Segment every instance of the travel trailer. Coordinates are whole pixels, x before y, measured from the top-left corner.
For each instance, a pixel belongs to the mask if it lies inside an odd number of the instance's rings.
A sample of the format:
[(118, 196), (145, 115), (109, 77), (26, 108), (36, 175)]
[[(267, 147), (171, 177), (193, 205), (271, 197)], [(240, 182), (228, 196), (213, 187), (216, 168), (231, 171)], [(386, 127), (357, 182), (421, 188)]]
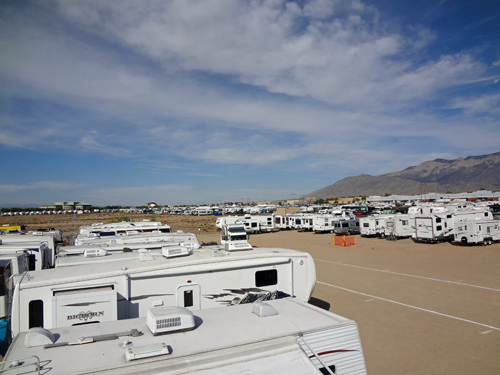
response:
[(304, 375), (321, 374), (366, 375), (367, 371), (358, 328), (355, 321), (292, 298), (286, 298), (233, 306), (195, 311), (179, 308), (151, 307), (142, 318), (51, 329), (33, 328), (18, 335), (13, 342), (0, 368), (10, 374), (38, 374), (67, 375), (70, 368), (73, 375), (91, 374), (100, 375), (127, 374), (131, 375), (190, 374), (218, 375), (223, 374), (283, 374)]
[(243, 216), (236, 216), (218, 217), (215, 224), (217, 228), (223, 229), (222, 228), (224, 225), (239, 224), (243, 225), (247, 233), (258, 233), (269, 232), (273, 231), (274, 227), (273, 220), (273, 216), (269, 215), (264, 216), (262, 215), (253, 216), (249, 215)]
[(9, 342), (8, 331), (7, 327), (8, 327), (10, 316), (10, 292), (9, 285), (11, 276), (34, 270), (35, 265), (34, 256), (27, 251), (18, 251), (14, 253), (4, 253), (0, 254), (0, 355), (4, 356), (7, 349), (7, 343)]
[(50, 328), (139, 317), (145, 317), (148, 308), (158, 306), (180, 306), (197, 310), (234, 304), (252, 293), (273, 291), (277, 290), (305, 301), (309, 300), (316, 282), (316, 273), (313, 258), (307, 253), (285, 249), (256, 248), (244, 251), (225, 251), (218, 247), (198, 249), (192, 252), (184, 247), (165, 247), (160, 255), (137, 252), (136, 260), (128, 259), (35, 271), (13, 277), (11, 328), (13, 336), (34, 327)]
[(75, 238), (75, 246), (90, 245), (96, 245), (100, 246), (105, 245), (122, 245), (143, 243), (166, 242), (193, 242), (197, 243), (199, 248), (199, 243), (195, 235), (191, 233), (187, 233), (180, 231), (172, 233), (148, 233), (136, 234), (120, 235), (97, 237)]
[(358, 219), (360, 222), (360, 232), (361, 236), (371, 237), (372, 236), (381, 236), (385, 235), (385, 231), (387, 226), (387, 221), (394, 217), (394, 214), (377, 214)]
[(89, 226), (83, 226), (79, 228), (78, 236), (83, 237), (98, 235), (102, 232), (115, 232), (115, 235), (126, 234), (131, 231), (134, 231), (138, 233), (148, 233), (153, 232), (170, 233), (171, 229), (169, 225), (164, 225), (160, 222), (153, 222), (149, 220), (145, 220), (141, 221), (133, 222), (124, 221), (117, 223), (109, 223), (105, 224), (101, 223), (96, 223)]
[(54, 266), (52, 259), (52, 250), (48, 247), (46, 243), (27, 242), (25, 243), (20, 242), (10, 244), (0, 245), (0, 255), (10, 255), (18, 253), (24, 253), (28, 254), (30, 267), (28, 268), (31, 270), (40, 270), (50, 268)]
[[(57, 248), (60, 244), (53, 235), (45, 235), (44, 232), (34, 232), (31, 234), (5, 235), (0, 236), (0, 246), (7, 245), (24, 249), (25, 248), (33, 249), (34, 252), (40, 251), (40, 266), (37, 266), (37, 269), (52, 267), (54, 266), (55, 259), (55, 255)], [(41, 254), (43, 247), (43, 255)]]
[(500, 225), (498, 220), (471, 220), (467, 221), (454, 222), (454, 243), (466, 245), (489, 245), (500, 240)]
[(386, 225), (384, 233), (386, 237), (400, 238), (404, 238), (411, 237), (414, 231), (414, 217), (410, 215), (406, 214), (398, 214), (386, 220)]
[(454, 228), (455, 224), (463, 221), (482, 220), (493, 220), (493, 215), (487, 208), (482, 210), (462, 210), (454, 212), (446, 212), (425, 216), (415, 216), (415, 231), (411, 237), (416, 241), (428, 242), (451, 241), (454, 239)]

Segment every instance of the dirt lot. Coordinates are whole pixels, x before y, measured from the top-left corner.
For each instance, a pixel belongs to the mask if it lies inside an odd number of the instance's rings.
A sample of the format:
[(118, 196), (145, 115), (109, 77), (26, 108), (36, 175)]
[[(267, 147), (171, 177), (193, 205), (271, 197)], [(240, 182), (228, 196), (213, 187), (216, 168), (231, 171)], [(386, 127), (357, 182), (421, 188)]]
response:
[[(329, 234), (298, 233), (292, 230), (251, 236), (250, 244), (261, 247), (279, 247), (307, 251), (314, 257), (317, 271), (317, 283), (311, 303), (355, 320), (358, 324), (369, 374), (404, 374), (415, 373), (438, 374), (468, 373), (481, 374), (500, 374), (500, 272), (500, 244), (484, 247), (459, 247), (446, 243), (433, 245), (417, 244), (410, 240), (388, 241), (384, 239), (356, 237), (357, 245), (349, 247), (333, 246), (333, 236)], [(78, 215), (75, 223), (72, 215), (36, 216), (0, 218), (4, 224), (22, 223), (33, 229), (55, 227), (69, 234), (81, 225), (112, 220), (122, 215)], [(202, 242), (219, 241), (220, 233), (216, 231), (214, 217), (146, 216), (170, 225), (175, 230), (182, 230), (196, 233)], [(146, 215), (134, 215), (131, 220), (142, 220)]]

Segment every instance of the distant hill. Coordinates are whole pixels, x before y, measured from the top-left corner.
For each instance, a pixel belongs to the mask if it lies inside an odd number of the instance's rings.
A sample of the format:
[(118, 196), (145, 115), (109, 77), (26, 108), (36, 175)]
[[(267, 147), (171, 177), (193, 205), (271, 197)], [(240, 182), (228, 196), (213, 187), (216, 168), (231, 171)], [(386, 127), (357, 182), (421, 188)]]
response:
[(500, 190), (500, 152), (492, 154), (479, 156), (470, 156), (466, 158), (460, 158), (453, 160), (440, 159), (424, 162), (417, 166), (408, 167), (402, 171), (373, 176), (364, 174), (357, 176), (345, 178), (333, 184), (306, 195), (312, 197), (323, 198), (357, 196), (364, 195), (369, 196), (374, 195), (397, 194), (402, 195), (428, 193), (435, 191), (439, 193), (453, 192), (454, 193), (472, 191), (483, 189), (495, 191)]

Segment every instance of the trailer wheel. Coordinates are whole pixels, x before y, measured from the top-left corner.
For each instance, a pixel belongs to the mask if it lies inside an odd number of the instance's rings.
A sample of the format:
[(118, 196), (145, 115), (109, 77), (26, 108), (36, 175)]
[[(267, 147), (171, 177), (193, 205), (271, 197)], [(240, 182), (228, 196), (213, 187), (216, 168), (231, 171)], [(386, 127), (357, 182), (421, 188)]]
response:
[(488, 240), (485, 240), (486, 245), (491, 245), (492, 244), (492, 240), (490, 239), (486, 239)]
[(464, 244), (468, 243), (468, 242), (466, 237), (462, 237), (461, 240), (462, 243)]

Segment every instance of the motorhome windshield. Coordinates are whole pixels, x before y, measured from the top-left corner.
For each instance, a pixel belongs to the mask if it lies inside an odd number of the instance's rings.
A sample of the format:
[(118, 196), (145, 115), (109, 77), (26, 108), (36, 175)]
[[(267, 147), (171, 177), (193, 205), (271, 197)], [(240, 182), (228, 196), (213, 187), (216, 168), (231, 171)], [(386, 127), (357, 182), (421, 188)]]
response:
[(231, 241), (244, 240), (248, 239), (247, 238), (246, 234), (233, 234), (235, 235), (231, 235), (230, 238)]

